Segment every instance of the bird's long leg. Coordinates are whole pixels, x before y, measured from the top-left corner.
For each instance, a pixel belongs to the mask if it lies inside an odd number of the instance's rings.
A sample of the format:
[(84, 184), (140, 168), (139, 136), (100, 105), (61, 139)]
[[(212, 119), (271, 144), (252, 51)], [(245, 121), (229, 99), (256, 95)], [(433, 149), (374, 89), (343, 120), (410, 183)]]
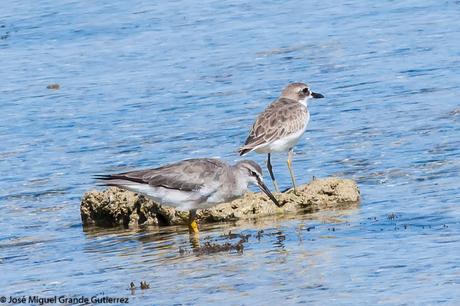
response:
[(196, 209), (191, 209), (189, 212), (189, 223), (188, 221), (189, 233), (192, 234), (197, 234), (199, 233), (197, 221), (196, 223)]
[(292, 165), (293, 150), (291, 147), (288, 152), (288, 156), (287, 163), (289, 170), (293, 186), (294, 192), (296, 191), (296, 184), (295, 177), (293, 172)]
[(272, 168), (270, 157), (271, 157), (269, 152), (268, 154), (267, 163), (267, 167), (269, 171), (272, 181), (276, 191), (277, 192), (279, 193), (279, 189), (277, 184), (273, 173)]

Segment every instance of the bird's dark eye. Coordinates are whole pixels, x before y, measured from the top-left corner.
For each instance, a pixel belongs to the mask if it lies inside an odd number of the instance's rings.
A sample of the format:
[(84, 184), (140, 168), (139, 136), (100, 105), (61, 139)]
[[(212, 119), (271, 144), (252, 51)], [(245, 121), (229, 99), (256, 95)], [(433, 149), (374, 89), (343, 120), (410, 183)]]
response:
[(301, 91), (305, 94), (309, 94), (309, 89), (307, 88), (305, 88)]

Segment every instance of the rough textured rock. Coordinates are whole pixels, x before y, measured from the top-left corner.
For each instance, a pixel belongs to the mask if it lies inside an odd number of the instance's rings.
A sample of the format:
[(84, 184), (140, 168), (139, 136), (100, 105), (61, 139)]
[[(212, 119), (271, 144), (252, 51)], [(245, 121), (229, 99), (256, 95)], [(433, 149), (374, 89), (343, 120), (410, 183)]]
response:
[[(360, 196), (359, 189), (354, 181), (348, 179), (334, 178), (312, 180), (309, 184), (299, 186), (297, 192), (289, 191), (285, 193), (275, 193), (275, 197), (285, 206), (279, 208), (275, 205), (262, 193), (253, 193), (249, 192), (242, 197), (231, 202), (220, 204), (208, 209), (198, 210), (197, 217), (200, 223), (226, 221), (244, 219), (251, 219), (269, 215), (293, 213), (300, 211), (313, 212), (320, 210), (336, 210), (353, 208), (359, 206)], [(188, 219), (188, 212), (177, 210), (171, 207), (162, 206), (143, 196), (113, 187), (111, 187), (103, 191), (89, 191), (83, 196), (80, 207), (82, 220), (84, 225), (94, 225), (108, 227), (118, 226), (135, 227), (142, 225), (169, 225), (186, 224)]]

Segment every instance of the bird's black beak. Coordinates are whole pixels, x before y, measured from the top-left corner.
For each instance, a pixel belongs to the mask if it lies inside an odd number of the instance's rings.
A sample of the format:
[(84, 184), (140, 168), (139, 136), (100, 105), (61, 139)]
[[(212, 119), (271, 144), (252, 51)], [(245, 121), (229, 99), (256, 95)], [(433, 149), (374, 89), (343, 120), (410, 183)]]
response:
[(313, 92), (311, 94), (313, 98), (317, 99), (318, 98), (324, 98), (324, 96), (322, 94)]
[(261, 179), (257, 176), (257, 181), (258, 185), (262, 192), (263, 191), (278, 207), (282, 207), (283, 205), (279, 203), (272, 193), (270, 191), (268, 188)]

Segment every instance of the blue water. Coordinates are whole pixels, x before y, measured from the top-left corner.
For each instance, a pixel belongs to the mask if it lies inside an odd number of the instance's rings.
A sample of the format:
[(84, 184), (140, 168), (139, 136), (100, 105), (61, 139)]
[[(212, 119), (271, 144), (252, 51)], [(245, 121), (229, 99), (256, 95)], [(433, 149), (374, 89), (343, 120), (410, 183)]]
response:
[[(0, 3), (0, 213), (0, 296), (50, 295), (130, 297), (130, 305), (215, 304), (265, 305), (282, 303), (335, 304), (458, 304), (460, 300), (460, 28), (459, 1), (307, 1), (270, 1), (249, 4), (236, 1), (177, 1), (150, 3), (146, 1), (12, 1)], [(229, 240), (220, 235), (231, 231), (251, 235), (242, 254), (228, 252), (199, 256), (179, 253), (179, 248), (192, 248), (185, 227), (137, 229), (83, 229), (78, 206), (84, 192), (96, 187), (91, 175), (149, 167), (190, 157), (219, 157), (231, 162), (238, 159), (236, 152), (246, 136), (254, 117), (291, 81), (308, 81), (312, 89), (327, 96), (310, 104), (311, 120), (307, 133), (295, 149), (294, 169), (301, 183), (316, 177), (338, 175), (357, 180), (362, 193), (362, 207), (349, 211), (203, 226), (202, 237), (221, 244)], [(284, 188), (290, 183), (283, 153), (273, 159), (276, 176)], [(131, 280), (138, 284), (142, 279), (151, 284), (150, 290), (128, 290)], [(264, 164), (264, 156), (252, 154), (250, 158)], [(60, 90), (46, 89), (51, 82), (60, 84)], [(254, 238), (262, 228), (267, 235)]]

